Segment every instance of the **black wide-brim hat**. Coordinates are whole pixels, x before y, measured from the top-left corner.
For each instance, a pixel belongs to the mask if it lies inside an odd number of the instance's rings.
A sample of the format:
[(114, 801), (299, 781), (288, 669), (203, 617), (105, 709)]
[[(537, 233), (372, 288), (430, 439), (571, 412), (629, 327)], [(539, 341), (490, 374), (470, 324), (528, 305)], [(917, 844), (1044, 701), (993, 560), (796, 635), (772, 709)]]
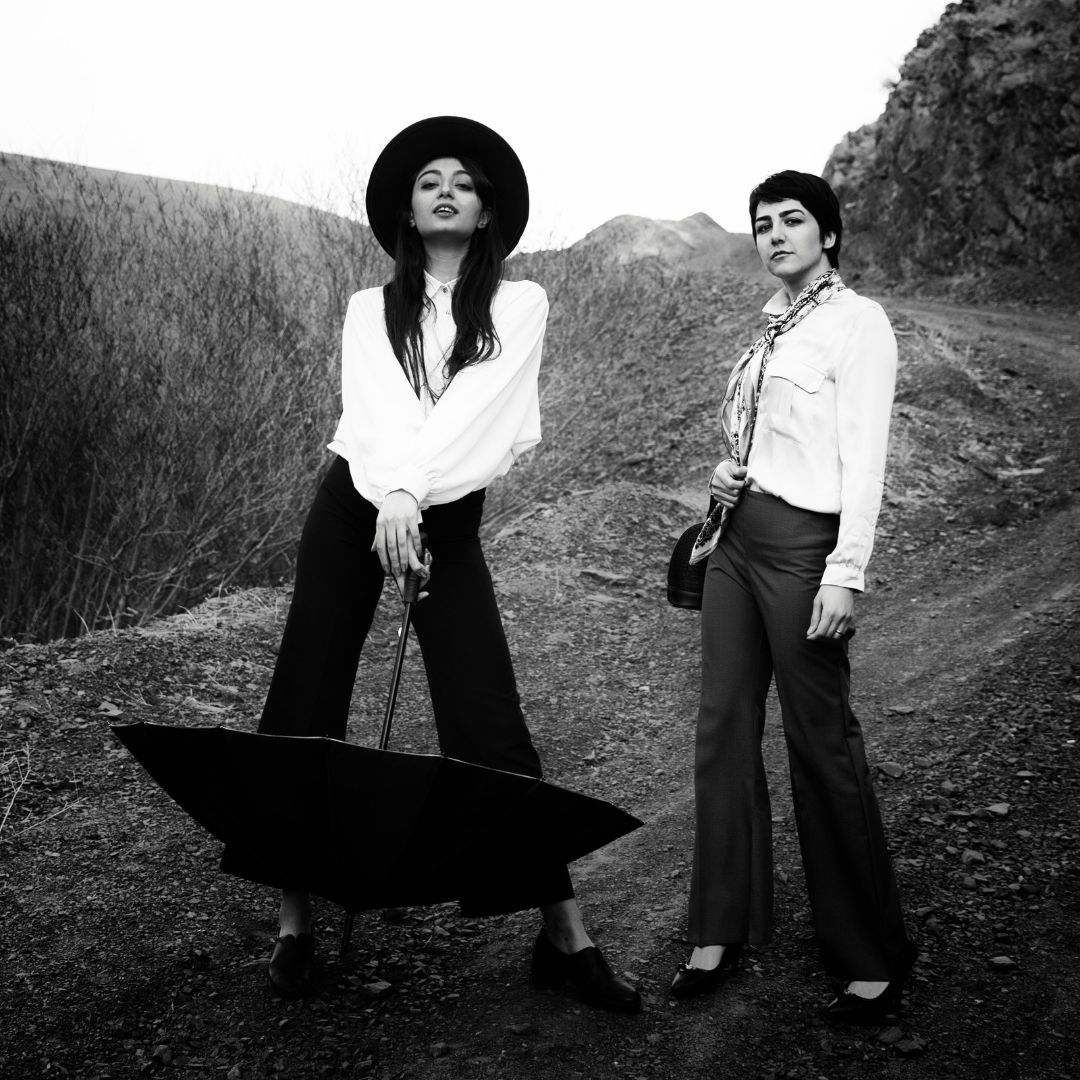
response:
[(481, 167), (495, 189), (495, 221), (508, 253), (516, 248), (529, 218), (529, 194), (526, 176), (518, 156), (506, 141), (493, 130), (474, 120), (456, 116), (437, 116), (418, 121), (398, 133), (381, 152), (373, 167), (366, 189), (366, 207), (369, 224), (378, 242), (390, 256), (394, 258), (400, 208), (417, 172), (427, 162), (440, 157), (469, 157)]

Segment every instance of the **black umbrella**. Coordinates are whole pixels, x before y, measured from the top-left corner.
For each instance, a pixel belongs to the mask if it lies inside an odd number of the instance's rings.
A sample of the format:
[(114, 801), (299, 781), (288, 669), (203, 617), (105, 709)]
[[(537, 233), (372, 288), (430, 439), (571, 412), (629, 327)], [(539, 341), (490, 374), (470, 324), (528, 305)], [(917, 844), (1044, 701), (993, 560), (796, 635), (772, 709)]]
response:
[(243, 875), (278, 888), (303, 888), (343, 906), (350, 913), (341, 947), (347, 949), (353, 913), (361, 909), (432, 904), (483, 895), (486, 886), (509, 880), (528, 880), (541, 867), (568, 863), (639, 827), (643, 822), (609, 803), (533, 778), (436, 755), (400, 753), (386, 749), (418, 581), (406, 582), (404, 612), (379, 749), (372, 749), (329, 738), (270, 735), (212, 727), (178, 727), (145, 723), (113, 727), (114, 733), (172, 798), (213, 835), (224, 842), (245, 868)]

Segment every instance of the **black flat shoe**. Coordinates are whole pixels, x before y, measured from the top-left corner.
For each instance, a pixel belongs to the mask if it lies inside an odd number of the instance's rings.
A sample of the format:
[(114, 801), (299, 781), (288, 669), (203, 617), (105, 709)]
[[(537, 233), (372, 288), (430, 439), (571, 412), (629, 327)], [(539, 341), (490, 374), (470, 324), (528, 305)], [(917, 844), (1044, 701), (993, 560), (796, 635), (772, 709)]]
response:
[(615, 1012), (635, 1013), (641, 1010), (641, 995), (627, 982), (615, 975), (598, 948), (591, 946), (572, 954), (564, 954), (552, 944), (545, 930), (541, 929), (532, 949), (531, 982), (534, 987), (561, 988), (569, 985), (584, 1003)]
[(293, 999), (305, 996), (312, 990), (315, 954), (313, 934), (302, 933), (298, 935), (285, 935), (277, 938), (267, 970), (270, 983), (274, 991), (284, 998)]
[(742, 943), (725, 945), (725, 950), (718, 965), (711, 969), (703, 969), (684, 964), (677, 971), (670, 989), (671, 996), (678, 998), (691, 998), (711, 992), (727, 977), (737, 970), (743, 947)]
[(881, 994), (874, 998), (863, 998), (846, 989), (835, 997), (825, 1008), (822, 1015), (829, 1022), (862, 1025), (883, 1024), (887, 1018), (900, 1012), (904, 979), (890, 981)]

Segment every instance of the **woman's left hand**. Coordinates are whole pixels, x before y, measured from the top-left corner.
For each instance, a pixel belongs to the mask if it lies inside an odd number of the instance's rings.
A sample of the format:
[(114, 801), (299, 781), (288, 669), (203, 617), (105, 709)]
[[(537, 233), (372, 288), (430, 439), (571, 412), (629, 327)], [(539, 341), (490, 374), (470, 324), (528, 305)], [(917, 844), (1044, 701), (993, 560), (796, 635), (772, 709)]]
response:
[(419, 513), (417, 500), (408, 492), (400, 489), (391, 492), (387, 495), (378, 513), (372, 550), (376, 553), (384, 571), (396, 578), (402, 578), (405, 572), (411, 569), (426, 578), (428, 571), (419, 556), (421, 546), (418, 517)]
[(846, 587), (833, 585), (821, 585), (814, 599), (811, 622), (806, 635), (808, 640), (834, 639), (839, 640), (853, 628), (855, 609), (853, 590)]

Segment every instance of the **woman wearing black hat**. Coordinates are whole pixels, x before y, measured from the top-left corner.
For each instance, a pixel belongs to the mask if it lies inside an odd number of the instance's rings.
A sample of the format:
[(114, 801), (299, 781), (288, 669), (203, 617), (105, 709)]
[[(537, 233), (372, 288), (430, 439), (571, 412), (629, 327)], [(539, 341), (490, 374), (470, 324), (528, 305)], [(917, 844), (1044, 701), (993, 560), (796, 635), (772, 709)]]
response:
[(854, 596), (863, 589), (882, 492), (897, 355), (890, 323), (879, 305), (847, 288), (837, 274), (842, 227), (838, 200), (826, 182), (814, 175), (789, 171), (771, 176), (750, 194), (750, 217), (760, 259), (783, 286), (765, 307), (769, 328), (734, 366), (720, 414), (727, 455), (711, 475), (710, 492), (719, 504), (700, 534), (691, 561), (708, 558), (702, 605), (702, 692), (698, 719), (695, 772), (697, 825), (689, 920), (693, 954), (675, 975), (671, 993), (686, 998), (715, 989), (737, 966), (744, 943), (768, 942), (772, 929), (771, 812), (761, 749), (767, 691), (775, 676), (787, 744), (794, 806), (816, 934), (827, 966), (845, 987), (824, 1010), (830, 1020), (873, 1023), (897, 1008), (912, 956), (857, 720), (849, 707), (848, 642), (854, 631)]
[[(538, 376), (547, 312), (546, 294), (535, 282), (502, 280), (504, 258), (517, 243), (528, 219), (528, 186), (516, 153), (494, 130), (460, 117), (433, 117), (406, 128), (387, 145), (372, 170), (366, 204), (374, 236), (396, 262), (390, 283), (352, 296), (343, 330), (341, 419), (329, 448), (337, 454), (315, 499), (302, 535), (293, 600), (259, 730), (274, 734), (343, 736), (362, 644), (369, 631), (386, 573), (400, 580), (408, 569), (429, 577), (420, 544), (421, 520), (432, 560), (430, 594), (416, 608), (413, 620), (424, 658), (441, 750), (452, 758), (537, 777), (542, 770), (522, 714), (511, 661), (478, 535), (486, 486), (540, 439)], [(544, 924), (533, 947), (534, 982), (572, 986), (587, 1003), (627, 1013), (641, 1008), (638, 992), (615, 976), (585, 931), (565, 866), (539, 866), (528, 880), (508, 880), (501, 892), (462, 900), (465, 914), (488, 914), (540, 907)], [(282, 891), (280, 931), (269, 966), (270, 981), (281, 994), (295, 997), (310, 988), (314, 954), (309, 899), (301, 888)]]

